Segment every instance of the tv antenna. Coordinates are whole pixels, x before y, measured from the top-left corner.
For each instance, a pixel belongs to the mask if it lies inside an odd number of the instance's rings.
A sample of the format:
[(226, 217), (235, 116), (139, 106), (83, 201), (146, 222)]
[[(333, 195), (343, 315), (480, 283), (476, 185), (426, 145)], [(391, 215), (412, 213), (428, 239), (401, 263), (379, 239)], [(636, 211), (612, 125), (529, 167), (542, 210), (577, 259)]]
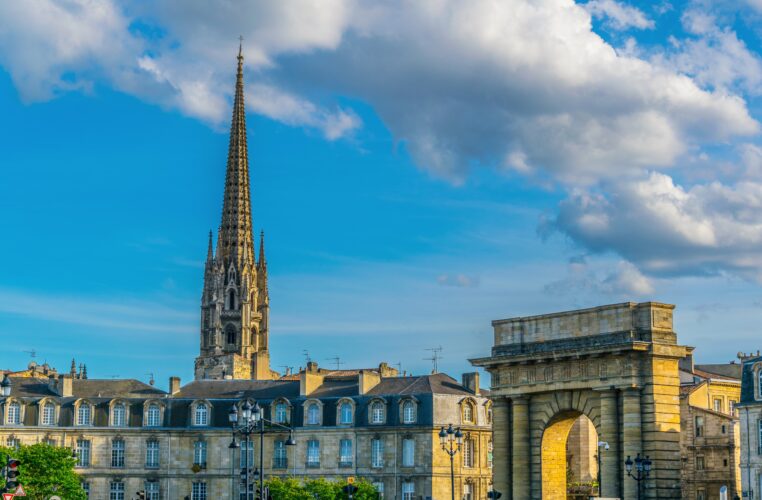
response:
[(304, 356), (307, 363), (310, 363), (312, 360), (308, 351), (307, 349), (303, 350), (303, 356)]
[(402, 363), (400, 362), (396, 362), (398, 363), (393, 364), (393, 366), (396, 366), (398, 370), (398, 376), (401, 376), (402, 372)]
[(154, 385), (155, 385), (154, 373), (150, 372), (145, 374), (150, 377), (149, 380), (149, 385), (153, 386)]
[(341, 368), (341, 365), (344, 364), (340, 359), (340, 357), (336, 356), (335, 357), (329, 358), (326, 359), (329, 361), (333, 361), (336, 365), (336, 369), (338, 372)]
[(37, 356), (37, 351), (34, 349), (30, 349), (32, 350), (28, 350), (22, 351), (29, 354), (32, 359), (36, 358)]
[(440, 355), (443, 349), (440, 344), (440, 347), (424, 349), (431, 352), (432, 356), (429, 358), (424, 358), (422, 359), (432, 361), (433, 369), (432, 373), (438, 373), (438, 361), (444, 357)]

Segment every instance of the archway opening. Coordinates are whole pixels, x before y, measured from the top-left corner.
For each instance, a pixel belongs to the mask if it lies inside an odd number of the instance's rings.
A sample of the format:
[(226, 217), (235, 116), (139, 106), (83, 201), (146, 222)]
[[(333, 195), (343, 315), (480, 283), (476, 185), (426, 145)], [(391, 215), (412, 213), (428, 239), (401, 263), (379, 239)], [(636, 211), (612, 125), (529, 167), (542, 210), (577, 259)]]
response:
[(544, 431), (542, 441), (542, 499), (547, 500), (570, 500), (585, 499), (597, 494), (597, 451), (598, 435), (594, 425), (588, 417), (576, 411), (568, 411), (558, 415), (549, 422)]

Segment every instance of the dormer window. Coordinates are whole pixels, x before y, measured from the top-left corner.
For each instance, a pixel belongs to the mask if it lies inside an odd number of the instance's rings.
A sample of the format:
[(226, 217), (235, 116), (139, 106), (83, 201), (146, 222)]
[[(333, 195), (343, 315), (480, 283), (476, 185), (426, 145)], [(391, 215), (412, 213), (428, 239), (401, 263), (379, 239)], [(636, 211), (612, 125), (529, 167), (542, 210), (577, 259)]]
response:
[(195, 426), (204, 426), (208, 425), (209, 417), (209, 409), (205, 403), (200, 403), (196, 405), (194, 412), (194, 419), (193, 421)]
[(81, 426), (87, 426), (91, 425), (91, 409), (89, 403), (83, 402), (78, 405), (77, 412), (76, 425)]
[(112, 426), (117, 427), (121, 427), (125, 426), (126, 420), (126, 409), (124, 403), (116, 403), (112, 408)]
[(56, 412), (55, 404), (49, 401), (44, 403), (42, 410), (41, 424), (46, 426), (50, 426), (55, 425), (55, 410)]
[(308, 406), (307, 413), (307, 425), (319, 425), (320, 421), (320, 411), (319, 407), (317, 403), (313, 403)]
[(347, 401), (343, 401), (339, 407), (339, 423), (343, 425), (347, 425), (352, 424), (353, 420), (353, 406), (351, 402)]
[(402, 420), (404, 424), (412, 424), (416, 422), (417, 415), (416, 406), (415, 402), (411, 400), (407, 400), (403, 402), (402, 413)]
[(466, 401), (463, 406), (463, 423), (475, 423), (475, 418), (474, 405), (470, 401)]
[(383, 424), (385, 420), (385, 405), (380, 401), (376, 401), (371, 404), (371, 408), (370, 415), (372, 424)]
[(274, 413), (275, 417), (274, 419), (276, 423), (284, 424), (287, 423), (288, 417), (288, 411), (287, 404), (283, 401), (275, 403), (275, 409)]
[(21, 420), (21, 407), (19, 403), (14, 401), (7, 405), (7, 410), (6, 421), (7, 425), (19, 425)]
[(150, 427), (159, 427), (161, 424), (161, 411), (159, 405), (155, 403), (150, 403), (147, 409), (146, 416), (146, 425)]
[(758, 372), (758, 388), (759, 398), (762, 399), (762, 367), (761, 367)]

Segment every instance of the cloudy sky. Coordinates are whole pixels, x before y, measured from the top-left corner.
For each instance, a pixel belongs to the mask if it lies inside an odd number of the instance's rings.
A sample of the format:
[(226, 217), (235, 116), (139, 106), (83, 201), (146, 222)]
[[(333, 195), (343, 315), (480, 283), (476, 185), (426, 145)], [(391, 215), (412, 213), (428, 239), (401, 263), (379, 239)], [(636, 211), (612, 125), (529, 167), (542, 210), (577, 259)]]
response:
[(614, 0), (409, 1), (369, 2), (358, 0), (232, 1), (13, 0), (0, 3), (0, 228), (5, 236), (0, 252), (0, 334), (5, 341), (0, 366), (19, 369), (36, 349), (37, 359), (65, 368), (75, 355), (95, 377), (190, 378), (198, 344), (199, 302), (207, 231), (218, 225), (238, 40), (243, 35), (255, 226), (266, 231), (271, 278), (273, 368), (303, 366), (307, 355), (324, 365), (369, 366), (383, 360), (419, 374), (431, 369), (429, 348), (443, 347), (442, 367), (454, 375), (469, 369), (466, 359), (490, 352), (490, 320), (624, 301), (654, 300), (675, 303), (679, 341), (696, 347), (699, 361), (727, 362), (739, 352), (762, 348), (758, 332), (762, 309), (762, 1), (699, 0), (630, 2)]

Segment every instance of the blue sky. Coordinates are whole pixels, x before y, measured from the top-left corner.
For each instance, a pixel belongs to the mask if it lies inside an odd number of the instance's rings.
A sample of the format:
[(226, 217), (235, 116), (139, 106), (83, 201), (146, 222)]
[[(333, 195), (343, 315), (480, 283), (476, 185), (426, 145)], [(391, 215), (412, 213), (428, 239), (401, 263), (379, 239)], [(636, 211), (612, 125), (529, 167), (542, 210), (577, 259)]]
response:
[(0, 334), (7, 339), (0, 366), (17, 369), (30, 361), (26, 349), (62, 369), (76, 356), (94, 377), (156, 377), (162, 386), (170, 374), (189, 380), (198, 347), (199, 302), (207, 233), (219, 224), (237, 36), (244, 34), (250, 158), (255, 226), (266, 231), (271, 293), (273, 368), (304, 366), (305, 351), (322, 365), (338, 355), (347, 366), (370, 366), (383, 360), (419, 374), (430, 370), (427, 348), (443, 346), (441, 368), (454, 375), (470, 369), (466, 359), (487, 354), (491, 345), (490, 320), (630, 300), (658, 300), (677, 304), (676, 325), (681, 343), (696, 346), (699, 361), (728, 362), (739, 352), (759, 349), (758, 323), (762, 313), (762, 155), (759, 97), (762, 86), (760, 2), (643, 2), (591, 1), (388, 3), (382, 6), (357, 0), (322, 2), (102, 2), (41, 0), (35, 3), (5, 2), (0, 6), (0, 205), (5, 243), (0, 248)]

